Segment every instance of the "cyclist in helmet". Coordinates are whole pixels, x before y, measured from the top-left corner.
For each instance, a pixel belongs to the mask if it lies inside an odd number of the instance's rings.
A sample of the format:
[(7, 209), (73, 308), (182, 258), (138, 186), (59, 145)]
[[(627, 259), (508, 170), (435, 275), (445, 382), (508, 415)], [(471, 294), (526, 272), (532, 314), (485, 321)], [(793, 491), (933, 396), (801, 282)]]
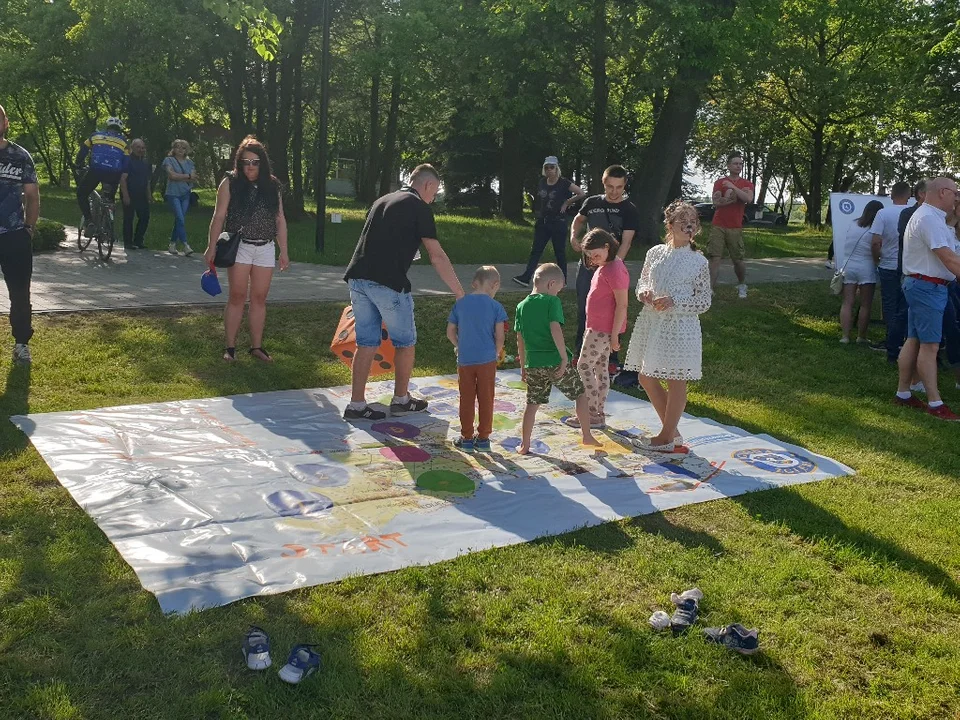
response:
[(89, 196), (101, 183), (104, 196), (113, 203), (121, 175), (126, 168), (129, 155), (128, 143), (123, 133), (124, 128), (120, 119), (116, 117), (109, 117), (104, 130), (99, 130), (86, 139), (81, 147), (76, 159), (77, 168), (81, 169), (89, 154), (89, 169), (77, 185), (77, 200), (84, 217), (85, 235), (89, 238), (93, 233)]

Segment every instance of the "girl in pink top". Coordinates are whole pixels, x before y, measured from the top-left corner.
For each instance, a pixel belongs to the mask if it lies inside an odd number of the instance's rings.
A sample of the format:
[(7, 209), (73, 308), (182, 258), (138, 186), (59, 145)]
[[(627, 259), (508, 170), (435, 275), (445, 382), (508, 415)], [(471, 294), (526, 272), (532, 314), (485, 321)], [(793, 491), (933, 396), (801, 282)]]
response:
[(591, 428), (603, 428), (605, 424), (605, 403), (610, 384), (608, 359), (611, 351), (620, 351), (620, 334), (626, 331), (627, 323), (628, 291), (630, 283), (629, 273), (623, 261), (617, 257), (618, 241), (608, 232), (600, 228), (589, 231), (582, 241), (585, 265), (599, 268), (593, 275), (586, 303), (586, 333), (577, 365), (577, 369), (585, 387), (591, 418)]

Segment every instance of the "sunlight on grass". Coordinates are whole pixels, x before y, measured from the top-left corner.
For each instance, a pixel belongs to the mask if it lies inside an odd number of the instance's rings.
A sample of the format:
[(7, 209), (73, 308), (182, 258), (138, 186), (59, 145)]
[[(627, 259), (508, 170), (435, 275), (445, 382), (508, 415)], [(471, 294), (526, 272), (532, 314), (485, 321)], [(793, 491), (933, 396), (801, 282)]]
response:
[[(25, 438), (6, 418), (14, 414), (345, 384), (350, 372), (327, 351), (342, 304), (270, 307), (265, 337), (277, 362), (267, 367), (244, 356), (231, 368), (220, 361), (222, 322), (218, 309), (38, 316), (32, 370), (11, 369), (8, 354), (0, 354), (0, 704), (10, 718), (277, 718), (303, 714), (342, 718), (732, 718), (944, 718), (960, 704), (960, 548), (955, 541), (960, 515), (955, 427), (890, 403), (896, 374), (877, 352), (838, 344), (837, 301), (818, 283), (752, 287), (749, 301), (737, 301), (733, 288), (722, 288), (704, 319), (704, 380), (691, 385), (689, 412), (791, 442), (856, 467), (856, 476), (692, 506), (382, 575), (361, 577), (178, 617), (165, 617), (91, 519), (78, 508)], [(696, 631), (679, 638), (651, 633), (646, 619), (655, 608), (670, 609), (669, 593), (696, 585), (705, 591), (701, 624), (741, 623), (760, 628), (763, 653), (749, 660), (703, 642)], [(318, 642), (324, 663), (321, 673), (293, 691), (274, 676), (248, 674), (238, 651), (243, 632), (253, 622), (272, 633), (275, 666), (295, 642)], [(456, 360), (443, 334), (449, 298), (417, 298), (418, 374), (453, 373)], [(511, 314), (521, 293), (498, 295)], [(564, 292), (565, 313), (572, 319), (574, 297)], [(960, 394), (947, 388), (946, 401), (957, 404)]]

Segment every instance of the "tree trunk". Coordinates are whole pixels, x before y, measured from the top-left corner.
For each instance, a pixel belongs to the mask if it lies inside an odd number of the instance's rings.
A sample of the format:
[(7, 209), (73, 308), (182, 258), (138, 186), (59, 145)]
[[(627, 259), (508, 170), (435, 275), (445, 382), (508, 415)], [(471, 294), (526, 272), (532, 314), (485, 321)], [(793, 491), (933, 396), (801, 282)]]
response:
[(676, 168), (667, 193), (664, 204), (667, 204), (675, 199), (682, 198), (683, 190), (683, 175), (685, 164), (685, 160), (686, 148), (684, 148), (684, 152)]
[(303, 136), (303, 104), (302, 65), (303, 55), (302, 48), (299, 48), (296, 56), (292, 58), (293, 74), (293, 120), (291, 140), (292, 162), (292, 196), (291, 200), (293, 217), (302, 217), (304, 213)]
[(523, 140), (520, 130), (514, 126), (503, 129), (503, 134), (501, 154), (500, 193), (500, 211), (503, 217), (509, 221), (519, 223), (523, 221), (523, 181), (522, 152)]
[(759, 204), (765, 204), (765, 200), (771, 180), (773, 176), (773, 164), (774, 150), (769, 150), (763, 164), (763, 169), (760, 178), (760, 186), (755, 201)]
[(820, 229), (823, 225), (822, 218), (824, 147), (824, 123), (818, 122), (814, 127), (811, 139), (812, 140), (809, 177), (809, 198), (805, 220), (808, 224)]
[(392, 80), (390, 104), (386, 126), (384, 142), (380, 165), (380, 178), (379, 195), (382, 196), (390, 192), (395, 178), (395, 161), (399, 113), (401, 101), (401, 92), (402, 88), (400, 74), (395, 73)]
[(289, 192), (290, 180), (288, 153), (288, 145), (290, 138), (291, 106), (293, 102), (294, 65), (290, 54), (288, 50), (283, 55), (280, 66), (279, 77), (279, 88), (272, 92), (274, 102), (279, 102), (272, 124), (271, 143), (271, 157), (274, 174)]
[(640, 217), (639, 226), (634, 242), (650, 245), (658, 241), (660, 232), (661, 212), (678, 167), (682, 167), (686, 143), (695, 121), (702, 91), (710, 78), (704, 71), (693, 70), (685, 77), (679, 72), (674, 79), (655, 123), (653, 134), (644, 154), (643, 170), (634, 181), (632, 199), (638, 209)]
[[(369, 114), (369, 139), (367, 151), (366, 166), (361, 185), (358, 189), (358, 198), (365, 204), (369, 204), (374, 200), (379, 172), (379, 163), (380, 97), (381, 73), (379, 63), (371, 79)], [(382, 33), (379, 26), (375, 29), (374, 40), (375, 51), (379, 51), (382, 43)]]
[(593, 0), (592, 44), (591, 49), (591, 74), (593, 82), (593, 102), (591, 170), (591, 192), (599, 192), (602, 185), (602, 174), (606, 164), (606, 118), (608, 102), (608, 92), (606, 66), (607, 48), (606, 0)]

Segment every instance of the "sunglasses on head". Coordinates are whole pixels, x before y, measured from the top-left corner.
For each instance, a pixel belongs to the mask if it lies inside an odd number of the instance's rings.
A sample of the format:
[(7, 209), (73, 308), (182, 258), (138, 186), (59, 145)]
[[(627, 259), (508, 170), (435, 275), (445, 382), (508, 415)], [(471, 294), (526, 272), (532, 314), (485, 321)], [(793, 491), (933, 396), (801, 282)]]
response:
[(260, 159), (240, 159), (240, 166), (243, 167), (251, 166), (252, 167), (260, 167)]

